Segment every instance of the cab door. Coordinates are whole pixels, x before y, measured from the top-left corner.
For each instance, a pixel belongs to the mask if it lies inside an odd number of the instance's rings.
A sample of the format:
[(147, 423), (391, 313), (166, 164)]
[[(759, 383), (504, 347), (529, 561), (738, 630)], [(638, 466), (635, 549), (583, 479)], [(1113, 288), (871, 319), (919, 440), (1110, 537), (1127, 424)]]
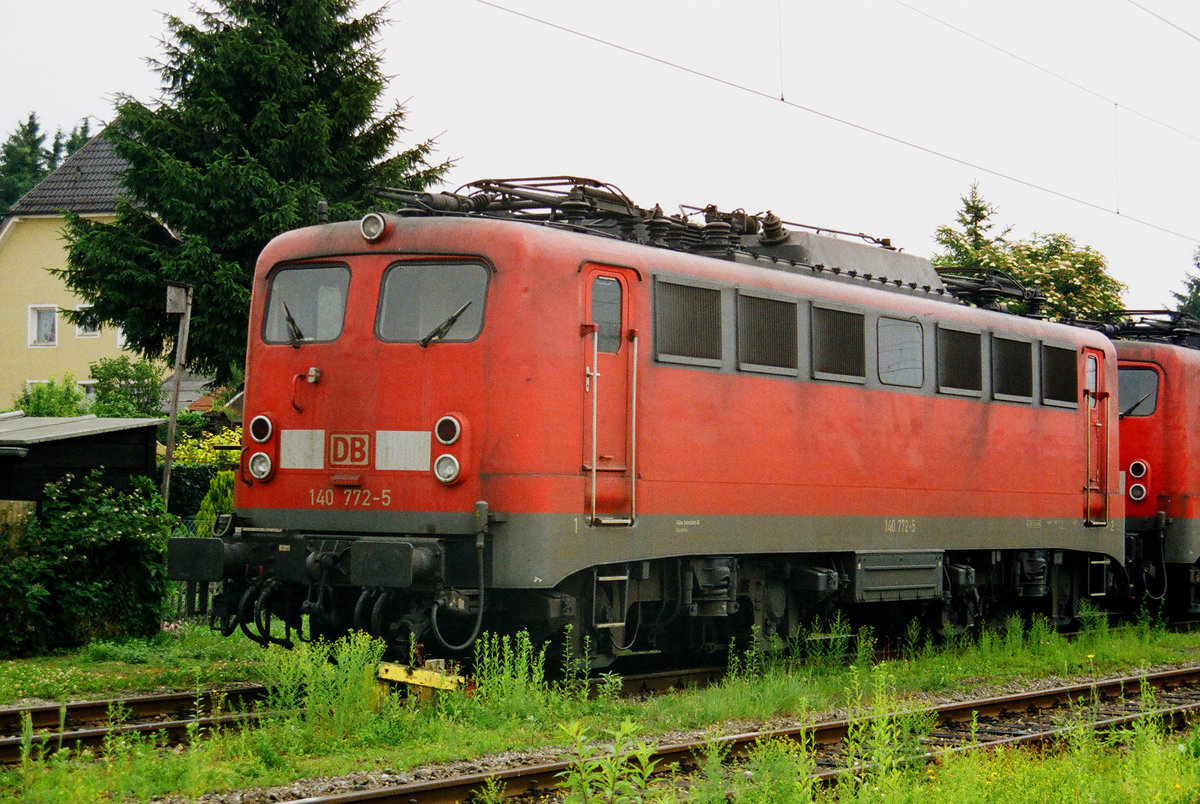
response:
[(1087, 464), (1085, 490), (1085, 506), (1086, 526), (1107, 526), (1109, 513), (1108, 476), (1109, 454), (1109, 417), (1110, 395), (1107, 387), (1104, 366), (1104, 354), (1098, 350), (1084, 349), (1085, 375), (1084, 402), (1087, 408)]
[(583, 285), (582, 335), (584, 407), (582, 469), (585, 476), (585, 510), (593, 525), (627, 526), (633, 523), (636, 511), (636, 379), (638, 339), (636, 331), (630, 328), (632, 299), (631, 286), (639, 280), (636, 273), (628, 269), (589, 264), (581, 270)]

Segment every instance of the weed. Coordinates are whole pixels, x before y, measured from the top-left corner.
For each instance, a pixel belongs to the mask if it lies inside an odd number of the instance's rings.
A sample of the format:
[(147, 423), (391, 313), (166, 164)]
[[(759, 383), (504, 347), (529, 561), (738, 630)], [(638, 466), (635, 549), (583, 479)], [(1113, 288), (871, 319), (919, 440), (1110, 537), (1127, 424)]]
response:
[(561, 675), (558, 685), (559, 691), (575, 702), (584, 702), (589, 694), (588, 670), (591, 648), (590, 637), (584, 634), (582, 655), (576, 655), (573, 649), (573, 625), (568, 622), (563, 631), (561, 647)]
[(922, 712), (903, 712), (896, 691), (894, 678), (887, 663), (872, 667), (865, 689), (862, 682), (864, 674), (856, 669), (851, 678), (851, 686), (846, 692), (850, 711), (846, 741), (852, 784), (859, 785), (869, 782), (878, 785), (881, 779), (889, 779), (903, 766), (924, 753), (922, 741), (932, 730), (933, 716)]
[(845, 666), (849, 655), (849, 648), (852, 632), (849, 624), (839, 610), (832, 618), (823, 622), (817, 618), (813, 620), (807, 633), (799, 629), (793, 638), (793, 645), (788, 654), (795, 660), (804, 659), (809, 667), (817, 671), (827, 671)]
[(877, 644), (873, 629), (869, 626), (861, 626), (855, 635), (855, 654), (854, 663), (859, 667), (867, 667), (873, 665)]
[(475, 711), (480, 715), (489, 714), (491, 719), (527, 721), (538, 718), (546, 709), (551, 694), (545, 675), (545, 646), (535, 647), (527, 632), (522, 631), (512, 636), (498, 635), (485, 632), (476, 640), (474, 657)]
[(1110, 632), (1108, 614), (1095, 606), (1088, 600), (1081, 600), (1078, 606), (1077, 617), (1080, 623), (1080, 636), (1089, 643), (1094, 643), (1108, 637)]
[(689, 786), (688, 795), (691, 804), (726, 804), (729, 782), (725, 761), (729, 748), (728, 743), (711, 738), (704, 742), (700, 755), (697, 757), (699, 774), (694, 774)]
[(1022, 652), (1026, 645), (1024, 633), (1024, 623), (1020, 614), (1014, 613), (1006, 617), (1003, 627), (1003, 650), (1008, 653)]
[(23, 711), (21, 719), (20, 759), (23, 766), (28, 765), (32, 757), (33, 730), (31, 714)]
[(918, 619), (914, 618), (909, 620), (901, 640), (901, 655), (905, 658), (910, 660), (920, 658), (924, 650), (925, 644), (923, 640), (922, 627)]
[(506, 784), (500, 780), (495, 776), (489, 776), (486, 780), (482, 788), (474, 792), (474, 802), (477, 804), (501, 804), (505, 799), (505, 794)]
[(815, 767), (811, 742), (804, 741), (764, 740), (755, 744), (746, 760), (738, 769), (736, 801), (754, 804), (789, 804), (793, 802), (810, 801), (813, 795), (813, 783), (810, 776)]
[(585, 804), (647, 801), (651, 776), (654, 772), (653, 749), (636, 737), (639, 728), (626, 717), (617, 728), (607, 732), (612, 739), (611, 749), (593, 744), (585, 727), (574, 721), (559, 727), (568, 735), (576, 758), (569, 769), (562, 774), (568, 794), (567, 801)]

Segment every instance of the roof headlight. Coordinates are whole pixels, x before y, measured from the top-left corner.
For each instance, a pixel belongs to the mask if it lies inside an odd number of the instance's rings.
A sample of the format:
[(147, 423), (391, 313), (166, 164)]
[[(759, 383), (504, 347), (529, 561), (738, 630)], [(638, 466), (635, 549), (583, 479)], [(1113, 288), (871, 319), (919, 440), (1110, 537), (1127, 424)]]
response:
[(385, 218), (380, 213), (372, 212), (365, 215), (360, 222), (360, 231), (365, 240), (369, 242), (374, 242), (380, 239), (386, 234), (387, 228), (387, 223)]
[(460, 466), (458, 461), (454, 456), (447, 454), (442, 454), (434, 461), (433, 471), (438, 480), (445, 484), (450, 484), (457, 480), (460, 474)]
[(257, 452), (250, 456), (248, 464), (248, 470), (252, 477), (261, 481), (265, 480), (271, 475), (273, 467), (271, 458), (266, 452)]

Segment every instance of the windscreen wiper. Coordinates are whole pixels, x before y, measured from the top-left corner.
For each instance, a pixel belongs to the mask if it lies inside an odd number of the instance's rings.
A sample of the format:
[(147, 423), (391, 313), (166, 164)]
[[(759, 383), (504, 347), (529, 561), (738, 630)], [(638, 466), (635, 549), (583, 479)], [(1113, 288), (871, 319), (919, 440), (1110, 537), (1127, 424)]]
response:
[(471, 304), (471, 300), (468, 300), (454, 313), (443, 322), (418, 341), (422, 347), (427, 347), (429, 343), (436, 339), (444, 337)]
[(1129, 415), (1144, 402), (1154, 393), (1154, 389), (1150, 390), (1144, 396), (1131, 406), (1119, 413), (1119, 419), (1122, 419)]
[(304, 340), (303, 334), (285, 302), (282, 302), (289, 334), (289, 342), (292, 347), (298, 349), (300, 345), (300, 342)]

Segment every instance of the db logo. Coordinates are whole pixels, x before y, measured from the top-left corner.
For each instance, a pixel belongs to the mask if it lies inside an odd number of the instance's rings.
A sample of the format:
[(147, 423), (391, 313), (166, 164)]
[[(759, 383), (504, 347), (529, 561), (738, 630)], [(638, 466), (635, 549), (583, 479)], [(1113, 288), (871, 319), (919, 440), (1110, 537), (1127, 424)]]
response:
[(330, 434), (330, 442), (329, 453), (331, 466), (364, 467), (369, 464), (370, 446), (370, 434), (335, 434)]

